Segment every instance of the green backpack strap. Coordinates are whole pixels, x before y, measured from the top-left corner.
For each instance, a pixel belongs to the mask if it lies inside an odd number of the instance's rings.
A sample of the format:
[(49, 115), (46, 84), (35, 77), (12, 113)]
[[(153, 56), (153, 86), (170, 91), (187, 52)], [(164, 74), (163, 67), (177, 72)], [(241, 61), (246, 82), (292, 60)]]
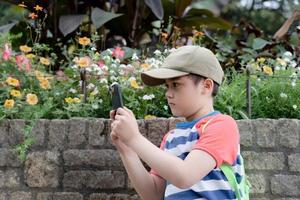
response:
[(226, 164), (222, 164), (220, 167), (220, 168), (228, 180), (229, 183), (235, 194), (237, 199), (240, 200), (242, 199), (238, 185), (234, 172), (231, 165)]

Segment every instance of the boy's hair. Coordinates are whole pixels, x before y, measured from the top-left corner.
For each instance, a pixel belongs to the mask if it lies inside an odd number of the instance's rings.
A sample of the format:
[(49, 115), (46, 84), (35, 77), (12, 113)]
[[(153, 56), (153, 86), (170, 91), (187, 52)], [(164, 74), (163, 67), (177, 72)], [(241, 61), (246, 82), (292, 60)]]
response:
[[(206, 78), (206, 77), (196, 74), (191, 73), (188, 75), (189, 79), (190, 77), (196, 86), (201, 80), (205, 80)], [(214, 81), (213, 80), (214, 84), (212, 93), (212, 97), (215, 97), (217, 95), (219, 88), (219, 84)]]

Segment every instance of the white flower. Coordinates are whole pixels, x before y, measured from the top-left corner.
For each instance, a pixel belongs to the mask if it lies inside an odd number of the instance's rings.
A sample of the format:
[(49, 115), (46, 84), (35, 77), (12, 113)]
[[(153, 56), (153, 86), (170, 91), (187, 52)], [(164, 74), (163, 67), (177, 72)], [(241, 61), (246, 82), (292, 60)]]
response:
[(291, 52), (290, 51), (286, 51), (283, 55), (283, 57), (292, 57), (293, 56)]
[(103, 78), (100, 80), (101, 85), (102, 84), (107, 84), (108, 83), (107, 79)]
[(136, 53), (133, 53), (132, 58), (130, 58), (134, 61), (139, 60), (139, 59)]
[(79, 83), (79, 87), (82, 87), (82, 80), (80, 80)]
[(96, 51), (97, 49), (94, 47), (91, 48), (92, 51)]
[(291, 84), (292, 87), (295, 87), (296, 85), (296, 81), (292, 81)]
[(108, 54), (113, 55), (111, 54), (114, 52), (109, 49), (107, 49)]
[(154, 53), (156, 56), (160, 56), (161, 55), (161, 51), (159, 50), (155, 50)]
[(152, 94), (150, 95), (145, 95), (141, 98), (144, 100), (150, 100), (156, 97), (154, 96), (156, 95)]
[(275, 71), (279, 71), (281, 68), (278, 66), (276, 66), (275, 69)]
[(76, 89), (71, 88), (70, 87), (69, 92), (70, 92), (74, 94), (78, 92), (75, 90)]
[(70, 67), (73, 69), (78, 69), (78, 66), (75, 64)]
[(127, 66), (124, 64), (122, 64), (118, 67), (125, 69)]
[(294, 68), (298, 65), (297, 64), (295, 61), (291, 61), (290, 64), (291, 67)]
[(90, 83), (89, 85), (88, 83), (87, 89), (92, 89), (96, 86), (92, 83)]
[(163, 108), (166, 110), (168, 110), (168, 106), (166, 105), (165, 104)]
[(99, 93), (99, 91), (97, 87), (90, 93), (93, 95), (95, 95)]
[(287, 94), (286, 94), (282, 92), (280, 94), (281, 99), (282, 98), (287, 98)]
[(292, 106), (295, 111), (297, 109), (297, 105), (294, 105)]
[(113, 82), (118, 80), (117, 77), (113, 76), (110, 77)]
[(120, 59), (117, 58), (113, 61), (115, 61), (115, 63), (119, 64), (120, 63)]

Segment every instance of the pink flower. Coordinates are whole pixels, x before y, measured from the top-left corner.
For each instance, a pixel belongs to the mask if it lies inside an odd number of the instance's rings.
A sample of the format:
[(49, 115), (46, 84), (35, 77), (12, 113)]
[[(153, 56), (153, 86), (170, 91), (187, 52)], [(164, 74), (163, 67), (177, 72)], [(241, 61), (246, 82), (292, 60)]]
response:
[(5, 49), (3, 53), (2, 58), (6, 61), (10, 58), (12, 51), (9, 47), (7, 43), (5, 45)]
[(24, 67), (25, 66), (26, 73), (27, 72), (31, 71), (30, 70), (30, 63), (28, 58), (25, 57), (27, 56), (21, 55), (17, 55), (16, 58), (16, 62), (19, 69), (21, 71)]
[(116, 47), (112, 53), (112, 57), (113, 56), (118, 59), (123, 58), (125, 55), (125, 51), (123, 51), (120, 47)]
[(102, 60), (101, 60), (97, 62), (98, 66), (102, 69), (105, 65), (104, 61)]

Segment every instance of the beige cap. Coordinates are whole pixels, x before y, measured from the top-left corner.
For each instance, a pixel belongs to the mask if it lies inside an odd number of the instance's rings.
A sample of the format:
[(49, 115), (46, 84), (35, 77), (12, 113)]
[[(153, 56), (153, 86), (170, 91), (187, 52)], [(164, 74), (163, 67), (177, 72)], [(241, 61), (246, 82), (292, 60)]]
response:
[(204, 77), (209, 78), (213, 80), (220, 85), (221, 85), (224, 73), (220, 64), (215, 55), (208, 49), (203, 47), (197, 46), (183, 46), (171, 52), (166, 58), (164, 62), (160, 68), (141, 73), (141, 79), (146, 85), (153, 86), (164, 84), (166, 79), (174, 78), (190, 74), (191, 73), (200, 75)]

